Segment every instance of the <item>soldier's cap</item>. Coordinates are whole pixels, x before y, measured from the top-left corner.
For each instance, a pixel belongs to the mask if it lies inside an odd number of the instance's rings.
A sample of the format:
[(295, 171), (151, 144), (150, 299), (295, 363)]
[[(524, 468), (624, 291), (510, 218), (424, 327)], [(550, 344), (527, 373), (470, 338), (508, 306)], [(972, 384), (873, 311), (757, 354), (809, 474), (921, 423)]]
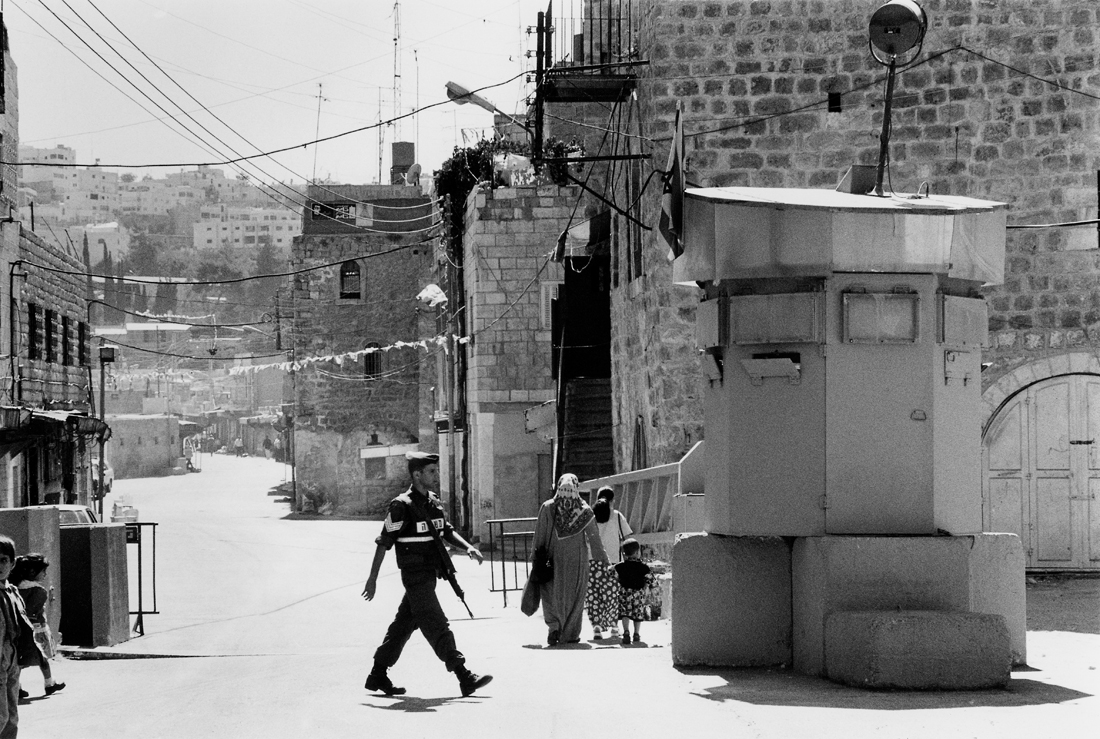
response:
[(406, 460), (410, 462), (415, 462), (423, 465), (432, 464), (438, 464), (439, 460), (439, 456), (438, 454), (416, 451), (418, 452), (406, 452), (405, 455)]

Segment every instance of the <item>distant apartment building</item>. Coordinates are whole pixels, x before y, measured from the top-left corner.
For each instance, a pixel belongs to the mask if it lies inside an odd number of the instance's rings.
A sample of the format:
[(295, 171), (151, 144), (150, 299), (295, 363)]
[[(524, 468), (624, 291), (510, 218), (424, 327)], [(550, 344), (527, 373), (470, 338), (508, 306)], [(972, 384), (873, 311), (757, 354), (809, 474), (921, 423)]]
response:
[(195, 248), (208, 248), (220, 245), (245, 248), (269, 244), (273, 246), (289, 248), (293, 238), (302, 233), (301, 213), (279, 208), (256, 208), (234, 207), (221, 204), (202, 206), (199, 212), (199, 220), (193, 226)]
[(123, 184), (120, 188), (120, 201), (119, 212), (123, 214), (138, 215), (166, 215), (170, 210), (181, 207), (191, 207), (203, 201), (204, 193), (202, 188), (186, 184), (177, 183), (146, 177), (140, 180)]
[(25, 146), (19, 147), (19, 158), (23, 163), (20, 178), (26, 201), (35, 203), (35, 217), (47, 221), (66, 225), (110, 220), (119, 207), (119, 177), (117, 173), (105, 171), (98, 167), (79, 168), (74, 166), (76, 155), (73, 149), (59, 145), (48, 149)]

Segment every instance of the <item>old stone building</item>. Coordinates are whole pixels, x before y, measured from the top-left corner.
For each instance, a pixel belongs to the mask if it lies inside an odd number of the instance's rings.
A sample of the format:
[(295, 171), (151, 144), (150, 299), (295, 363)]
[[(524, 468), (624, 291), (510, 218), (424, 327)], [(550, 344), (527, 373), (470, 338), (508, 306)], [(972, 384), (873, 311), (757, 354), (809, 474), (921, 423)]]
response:
[[(16, 206), (16, 168), (5, 163), (0, 182), (0, 262), (7, 279), (0, 281), (0, 300), (6, 309), (2, 319), (6, 329), (0, 336), (3, 369), (0, 373), (0, 506), (11, 507), (63, 502), (89, 502), (92, 445), (106, 429), (102, 423), (91, 416), (90, 351), (82, 261), (62, 245), (35, 232), (12, 216)], [(0, 114), (0, 145), (5, 161), (13, 162), (18, 148), (18, 93), (16, 71), (9, 52), (6, 28), (0, 29), (3, 69), (3, 105)]]
[[(1096, 226), (1020, 227), (1089, 221), (1097, 217), (1100, 128), (1100, 20), (1095, 3), (1083, 0), (926, 0), (929, 27), (921, 55), (897, 75), (887, 188), (901, 193), (927, 191), (1006, 202), (1009, 206), (1006, 280), (988, 288), (990, 342), (983, 371), (984, 495), (985, 527), (1022, 535), (1031, 567), (1100, 567), (1100, 506), (1091, 500), (1100, 467), (1094, 449), (1100, 442), (1100, 261)], [(653, 155), (637, 177), (594, 174), (590, 184), (627, 209), (644, 189), (633, 214), (644, 224), (656, 224), (660, 186), (630, 190), (630, 183), (666, 166), (677, 102), (683, 105), (688, 186), (835, 187), (850, 165), (877, 163), (886, 71), (868, 54), (868, 21), (880, 0), (641, 0), (629, 4), (634, 25), (616, 48), (595, 47), (596, 61), (649, 63), (588, 73), (628, 75), (636, 100), (629, 93), (618, 103), (547, 103), (547, 129), (560, 138), (583, 138), (588, 155), (610, 148)], [(698, 364), (693, 332), (697, 287), (672, 285), (672, 270), (653, 232), (620, 232), (613, 258), (611, 308), (616, 465), (624, 472), (644, 445), (650, 465), (675, 461), (702, 435)], [(605, 25), (589, 23), (585, 32), (603, 39)]]
[[(579, 188), (544, 184), (491, 189), (484, 185), (469, 196), (463, 241), (468, 343), (465, 348), (468, 366), (465, 383), (469, 429), (469, 486), (473, 511), (472, 532), (486, 539), (486, 520), (529, 517), (552, 492), (556, 453), (561, 471), (594, 477), (609, 471), (611, 434), (609, 409), (592, 400), (609, 397), (610, 370), (607, 321), (607, 253), (588, 254), (587, 243), (555, 253), (561, 235), (572, 226), (588, 232), (591, 219), (577, 209)], [(558, 419), (563, 419), (564, 450), (553, 446)]]
[(438, 311), (421, 305), (415, 298), (433, 279), (435, 207), (416, 185), (340, 185), (310, 187), (302, 235), (294, 240), (290, 269), (298, 271), (290, 286), (290, 321), (286, 338), (295, 367), (291, 381), (293, 400), (291, 451), (294, 457), (299, 498), (320, 506), (330, 502), (337, 512), (378, 514), (387, 500), (409, 484), (404, 456), (407, 449), (433, 450), (437, 449), (433, 415), (437, 356), (442, 352), (437, 324)]

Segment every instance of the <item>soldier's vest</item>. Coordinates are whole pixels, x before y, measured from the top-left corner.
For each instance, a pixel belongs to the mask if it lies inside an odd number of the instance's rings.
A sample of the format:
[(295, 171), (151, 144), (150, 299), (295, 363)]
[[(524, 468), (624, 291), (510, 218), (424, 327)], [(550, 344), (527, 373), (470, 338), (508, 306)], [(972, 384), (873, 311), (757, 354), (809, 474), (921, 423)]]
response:
[[(428, 528), (427, 522), (417, 511), (412, 502), (410, 493), (406, 491), (395, 499), (404, 503), (405, 515), (397, 534), (395, 547), (398, 567), (402, 569), (434, 570), (441, 571), (441, 564), (438, 548)], [(437, 532), (443, 533), (445, 521), (443, 512), (437, 501), (430, 497), (421, 506), (431, 518)]]

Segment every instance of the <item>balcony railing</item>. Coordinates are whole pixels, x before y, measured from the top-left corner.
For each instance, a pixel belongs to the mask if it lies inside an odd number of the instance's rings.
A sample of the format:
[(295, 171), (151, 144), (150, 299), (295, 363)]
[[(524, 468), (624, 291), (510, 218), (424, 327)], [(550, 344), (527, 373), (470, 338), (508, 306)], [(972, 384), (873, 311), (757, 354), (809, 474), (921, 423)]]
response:
[(559, 0), (549, 5), (548, 12), (551, 16), (552, 29), (549, 47), (551, 51), (551, 68), (616, 64), (637, 58), (637, 27), (640, 20), (636, 0)]

